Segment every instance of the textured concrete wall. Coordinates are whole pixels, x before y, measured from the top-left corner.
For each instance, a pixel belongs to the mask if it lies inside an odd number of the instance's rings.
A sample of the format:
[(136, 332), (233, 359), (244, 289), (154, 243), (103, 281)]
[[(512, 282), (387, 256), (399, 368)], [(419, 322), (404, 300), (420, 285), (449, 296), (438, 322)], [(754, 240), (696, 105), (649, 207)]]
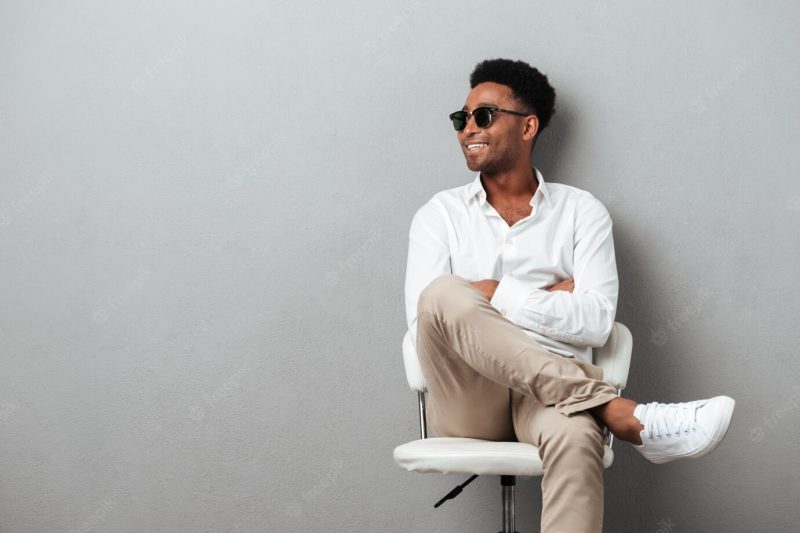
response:
[[(591, 190), (613, 216), (622, 290), (617, 319), (631, 328), (636, 341), (628, 395), (640, 400), (680, 401), (727, 393), (739, 401), (728, 439), (714, 455), (656, 467), (622, 443), (607, 479), (607, 532), (785, 532), (798, 530), (800, 373), (797, 353), (800, 196), (797, 3), (682, 2), (645, 6), (638, 2), (349, 2), (330, 4), (236, 2), (2, 2), (0, 15), (0, 532), (495, 531), (499, 528), (499, 482), (481, 477), (456, 500), (435, 511), (431, 504), (464, 477), (410, 475), (392, 464), (392, 448), (416, 436), (415, 397), (406, 387), (399, 348), (405, 324), (402, 296), (408, 229), (413, 212), (435, 192), (472, 180), (445, 116), (464, 103), (470, 69), (482, 58), (502, 56), (527, 60), (547, 73), (558, 92), (558, 111), (534, 158), (547, 179)], [(519, 482), (519, 530), (534, 530), (540, 508), (538, 479)]]

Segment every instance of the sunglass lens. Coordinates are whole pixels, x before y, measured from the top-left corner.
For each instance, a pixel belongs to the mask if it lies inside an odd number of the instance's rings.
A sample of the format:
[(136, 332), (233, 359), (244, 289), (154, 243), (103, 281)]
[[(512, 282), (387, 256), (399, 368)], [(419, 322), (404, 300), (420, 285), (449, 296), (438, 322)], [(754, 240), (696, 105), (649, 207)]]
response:
[(489, 126), (491, 122), (492, 118), (492, 114), (491, 109), (485, 107), (481, 107), (474, 110), (473, 115), (476, 125), (481, 128), (485, 128)]
[(466, 113), (462, 111), (451, 113), (450, 118), (456, 131), (461, 131), (465, 128), (467, 119)]

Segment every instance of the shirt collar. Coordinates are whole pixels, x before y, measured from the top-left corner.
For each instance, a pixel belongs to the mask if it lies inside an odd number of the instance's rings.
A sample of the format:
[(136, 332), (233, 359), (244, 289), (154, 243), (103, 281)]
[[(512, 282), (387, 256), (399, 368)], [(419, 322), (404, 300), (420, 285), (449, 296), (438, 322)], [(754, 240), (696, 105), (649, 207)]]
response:
[[(482, 184), (480, 177), (480, 172), (478, 172), (475, 178), (468, 186), (466, 190), (466, 199), (468, 200), (477, 195), (482, 203), (486, 200), (486, 192)], [(548, 204), (552, 206), (552, 202), (549, 195), (545, 181), (540, 171), (534, 167), (535, 174), (539, 185), (536, 192), (530, 200), (530, 205), (534, 205), (537, 195), (542, 195), (548, 203)]]

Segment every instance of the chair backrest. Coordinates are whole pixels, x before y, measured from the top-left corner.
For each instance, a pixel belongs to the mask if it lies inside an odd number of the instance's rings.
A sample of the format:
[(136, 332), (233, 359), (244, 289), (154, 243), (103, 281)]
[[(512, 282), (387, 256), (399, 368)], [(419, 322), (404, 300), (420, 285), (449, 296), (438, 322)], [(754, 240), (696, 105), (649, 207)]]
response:
[(402, 349), (405, 369), (408, 383), (411, 389), (417, 391), (426, 392), (426, 388), (424, 379), (415, 347), (409, 329), (404, 336), (402, 344)]
[[(624, 389), (626, 385), (630, 366), (632, 349), (632, 336), (627, 327), (616, 321), (606, 343), (603, 347), (593, 349), (593, 363), (604, 370), (603, 380), (618, 389)], [(408, 384), (412, 390), (427, 392), (417, 353), (409, 331), (407, 331), (403, 339), (402, 348), (404, 363)]]
[(632, 336), (628, 328), (621, 323), (616, 322), (604, 346), (593, 349), (593, 363), (603, 369), (603, 380), (621, 391), (626, 387), (630, 367), (632, 350)]

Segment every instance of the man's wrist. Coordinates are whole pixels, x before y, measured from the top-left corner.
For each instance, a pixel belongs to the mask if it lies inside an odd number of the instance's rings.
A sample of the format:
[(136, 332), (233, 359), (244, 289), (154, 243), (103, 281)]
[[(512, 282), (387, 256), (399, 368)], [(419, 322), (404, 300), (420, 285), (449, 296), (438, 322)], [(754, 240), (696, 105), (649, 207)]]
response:
[(498, 283), (490, 303), (507, 318), (513, 322), (527, 299), (528, 288), (524, 282), (510, 274), (505, 274)]

